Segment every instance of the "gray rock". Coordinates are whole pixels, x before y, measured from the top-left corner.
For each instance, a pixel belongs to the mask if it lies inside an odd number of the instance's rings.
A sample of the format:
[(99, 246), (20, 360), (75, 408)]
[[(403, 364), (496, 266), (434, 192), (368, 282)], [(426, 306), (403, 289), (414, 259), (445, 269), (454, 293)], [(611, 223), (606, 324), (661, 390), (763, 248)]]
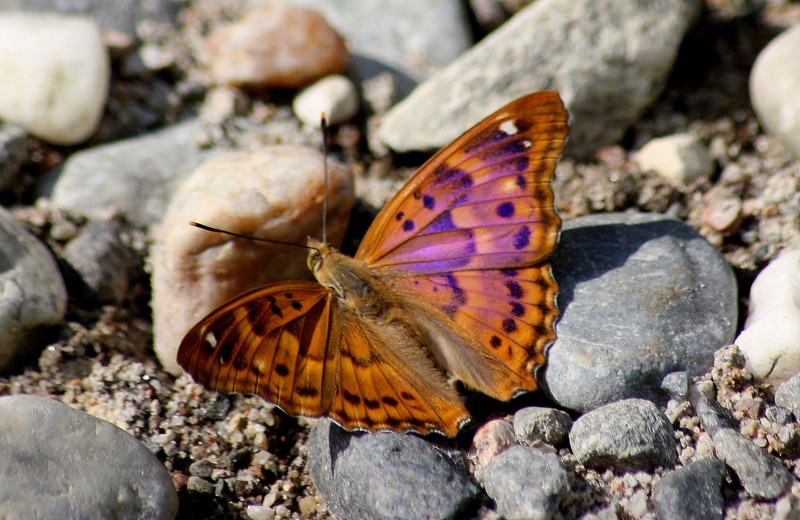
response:
[(796, 417), (800, 418), (800, 373), (787, 381), (779, 385), (775, 393), (775, 402), (777, 405), (791, 409), (795, 416)]
[(583, 415), (575, 421), (569, 435), (569, 439), (572, 450), (578, 460), (582, 463), (600, 467), (631, 468), (644, 468), (673, 465), (677, 457), (672, 427), (666, 416), (651, 402), (640, 399), (629, 399), (603, 406)]
[(105, 28), (125, 31), (131, 34), (135, 34), (137, 24), (146, 19), (154, 19), (169, 22), (173, 21), (182, 3), (175, 0), (117, 0), (110, 2), (103, 0), (0, 0), (0, 11), (51, 12), (56, 12), (64, 14), (81, 14), (93, 17)]
[(726, 429), (735, 428), (737, 423), (729, 412), (713, 399), (703, 394), (696, 385), (690, 388), (689, 395), (689, 399), (705, 432), (712, 435), (721, 429)]
[(4, 123), (0, 125), (0, 192), (13, 185), (17, 178), (20, 169), (26, 157), (28, 138), (26, 131), (20, 126), (13, 124)]
[[(425, 0), (408, 0), (401, 2), (375, 2), (371, 0), (291, 0), (291, 3), (307, 5), (320, 12), (339, 33), (346, 37), (352, 60), (351, 70), (357, 78), (369, 78), (383, 72), (389, 72), (394, 76), (402, 95), (407, 94), (418, 80), (425, 78), (432, 72), (450, 63), (473, 43), (467, 14), (462, 2), (451, 0), (432, 2)], [(251, 0), (250, 5), (261, 5), (269, 0)]]
[(177, 512), (178, 499), (170, 474), (147, 448), (131, 435), (113, 425), (51, 399), (34, 396), (19, 395), (0, 398), (0, 489), (0, 518), (56, 518), (68, 520), (90, 518), (143, 519), (172, 519)]
[(767, 419), (778, 424), (785, 425), (790, 423), (795, 419), (791, 409), (781, 406), (768, 406), (765, 411), (764, 414)]
[(484, 474), (484, 484), (487, 494), (496, 502), (498, 511), (505, 519), (550, 519), (557, 510), (561, 500), (569, 490), (569, 478), (561, 460), (554, 454), (546, 454), (525, 446), (514, 446), (495, 457), (488, 465)]
[(11, 369), (17, 359), (29, 354), (37, 342), (37, 334), (42, 327), (57, 324), (62, 320), (66, 311), (67, 297), (65, 285), (55, 261), (47, 248), (26, 230), (4, 209), (0, 207), (0, 372)]
[(714, 350), (733, 339), (737, 321), (737, 297), (736, 280), (730, 267), (717, 250), (689, 226), (677, 220), (655, 214), (609, 213), (578, 218), (565, 223), (560, 244), (552, 259), (553, 271), (560, 288), (558, 299), (561, 317), (557, 325), (558, 338), (549, 350), (547, 366), (542, 374), (543, 385), (557, 404), (582, 412), (626, 397), (662, 398), (661, 381), (666, 374), (686, 369), (691, 376), (712, 366)]
[(565, 4), (559, 0), (539, 0), (521, 11), (446, 68), (433, 76), (387, 114), (379, 128), (379, 138), (394, 150), (403, 151), (440, 148), (507, 102), (533, 91), (550, 89), (559, 90), (571, 114), (571, 132), (566, 154), (589, 156), (599, 147), (617, 142), (626, 130), (658, 95), (662, 89), (684, 34), (698, 9), (697, 0), (668, 0), (656, 2), (633, 0), (581, 0)]
[(53, 172), (41, 188), (41, 195), (51, 196), (55, 206), (96, 218), (105, 218), (115, 211), (121, 212), (128, 220), (137, 225), (146, 226), (159, 221), (163, 216), (172, 193), (180, 181), (213, 152), (200, 150), (194, 141), (199, 128), (198, 120), (191, 120), (166, 129), (139, 137), (92, 148), (73, 154), (59, 170)]
[(723, 428), (714, 433), (712, 437), (713, 446), (718, 457), (722, 460), (734, 471), (745, 490), (751, 495), (758, 498), (773, 499), (784, 493), (796, 481), (780, 461), (757, 446), (734, 429)]
[(113, 221), (89, 221), (76, 237), (69, 242), (62, 252), (62, 257), (69, 265), (76, 276), (74, 289), (69, 292), (74, 295), (90, 301), (103, 304), (110, 303), (120, 304), (127, 296), (131, 278), (138, 263), (137, 255), (121, 240), (122, 227)]
[(419, 437), (385, 432), (374, 434), (352, 433), (345, 431), (330, 420), (320, 419), (314, 425), (308, 438), (308, 456), (309, 470), (314, 483), (334, 513), (345, 518), (388, 519), (452, 518), (473, 503), (480, 490), (468, 477), (461, 452), (449, 453)]
[(797, 59), (797, 50), (800, 46), (800, 24), (797, 24), (777, 37), (760, 52), (751, 70), (750, 81), (750, 98), (759, 120), (769, 132), (773, 133), (795, 157), (800, 157), (800, 100), (796, 95), (796, 87), (800, 79), (800, 63)]
[(572, 425), (572, 420), (566, 412), (550, 408), (532, 407), (526, 407), (516, 412), (513, 421), (515, 438), (522, 444), (531, 445), (537, 440), (554, 446), (562, 445)]
[(726, 471), (723, 463), (715, 459), (707, 459), (695, 462), (666, 474), (655, 487), (653, 493), (653, 503), (657, 517), (661, 520), (705, 519), (710, 520), (723, 519), (723, 500), (721, 489)]
[(661, 388), (669, 394), (671, 398), (682, 401), (687, 400), (689, 389), (689, 382), (688, 373), (685, 371), (678, 371), (666, 375), (662, 381)]

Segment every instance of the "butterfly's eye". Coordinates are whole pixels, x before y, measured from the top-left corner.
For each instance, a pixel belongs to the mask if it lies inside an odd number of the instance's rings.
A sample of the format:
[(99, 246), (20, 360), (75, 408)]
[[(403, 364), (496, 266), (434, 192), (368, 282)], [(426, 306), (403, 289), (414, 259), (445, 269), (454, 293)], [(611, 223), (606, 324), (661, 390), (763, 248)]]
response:
[(317, 250), (311, 250), (307, 259), (307, 265), (311, 272), (316, 274), (322, 262), (322, 254)]

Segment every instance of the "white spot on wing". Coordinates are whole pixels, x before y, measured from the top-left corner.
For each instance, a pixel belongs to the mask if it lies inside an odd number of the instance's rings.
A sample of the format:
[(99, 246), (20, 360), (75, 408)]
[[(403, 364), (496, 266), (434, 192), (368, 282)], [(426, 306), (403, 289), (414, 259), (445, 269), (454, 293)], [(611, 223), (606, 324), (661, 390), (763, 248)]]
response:
[(524, 142), (523, 140), (523, 146), (526, 148), (531, 148), (533, 143), (529, 140), (525, 140)]
[(499, 125), (499, 130), (508, 135), (514, 135), (518, 133), (518, 128), (513, 120), (504, 121), (504, 122)]
[(208, 332), (205, 336), (205, 340), (212, 349), (216, 347), (218, 342), (216, 337), (213, 332)]

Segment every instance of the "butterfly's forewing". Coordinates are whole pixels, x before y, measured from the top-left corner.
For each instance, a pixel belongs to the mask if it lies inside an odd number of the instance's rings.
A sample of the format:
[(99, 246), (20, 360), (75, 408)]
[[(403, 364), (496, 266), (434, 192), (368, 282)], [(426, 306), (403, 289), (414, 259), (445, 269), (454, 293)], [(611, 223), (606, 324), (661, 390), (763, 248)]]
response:
[(519, 391), (536, 389), (533, 370), (544, 362), (544, 351), (555, 337), (557, 286), (545, 261), (555, 247), (560, 227), (550, 183), (557, 160), (563, 151), (568, 130), (566, 112), (556, 92), (541, 92), (518, 99), (482, 121), (427, 162), (379, 214), (356, 255), (394, 285), (416, 311), (442, 322), (464, 341), (450, 343), (461, 349), (445, 367), (466, 383), (494, 397), (507, 400)]
[(336, 365), (338, 354), (335, 348), (341, 332), (332, 318), (334, 302), (331, 294), (316, 282), (294, 281), (269, 285), (249, 292), (219, 307), (191, 329), (184, 338), (178, 351), (178, 362), (198, 382), (210, 389), (225, 393), (236, 392), (259, 395), (291, 414), (313, 416), (324, 414), (331, 407), (335, 397), (338, 376)]
[(552, 252), (558, 236), (560, 220), (554, 209), (550, 181), (558, 158), (563, 150), (567, 134), (567, 114), (556, 92), (541, 92), (517, 99), (479, 123), (429, 160), (379, 214), (363, 241), (355, 257), (377, 268), (389, 266), (396, 270), (412, 273), (444, 273), (467, 269), (496, 269), (526, 266), (543, 260)]

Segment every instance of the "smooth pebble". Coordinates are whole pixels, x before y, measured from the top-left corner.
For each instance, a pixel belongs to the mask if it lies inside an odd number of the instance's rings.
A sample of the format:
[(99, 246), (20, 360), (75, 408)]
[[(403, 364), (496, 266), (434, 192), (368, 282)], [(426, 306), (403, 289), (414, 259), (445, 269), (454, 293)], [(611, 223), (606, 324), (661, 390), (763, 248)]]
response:
[(4, 208), (0, 207), (0, 258), (2, 265), (0, 272), (0, 373), (12, 369), (18, 359), (29, 356), (38, 343), (37, 335), (43, 327), (60, 323), (65, 315), (67, 303), (67, 294), (64, 282), (56, 263), (49, 250), (14, 219)]
[(378, 129), (380, 140), (396, 151), (429, 150), (441, 148), (505, 103), (533, 91), (551, 89), (559, 91), (570, 112), (570, 135), (566, 154), (578, 156), (591, 156), (597, 148), (617, 142), (626, 130), (659, 94), (671, 69), (684, 33), (698, 11), (699, 1), (669, 0), (657, 2), (642, 2), (635, 0), (579, 0), (566, 5), (559, 0), (540, 0), (532, 3), (449, 65), (418, 86), (410, 95), (386, 114)]
[(706, 179), (713, 173), (713, 163), (705, 146), (694, 136), (690, 134), (676, 134), (653, 139), (647, 143), (637, 152), (633, 156), (634, 161), (642, 171), (653, 171), (676, 186), (684, 187), (698, 180)]
[(458, 451), (439, 448), (419, 437), (388, 432), (365, 434), (347, 432), (328, 419), (319, 419), (312, 428), (308, 440), (308, 468), (314, 484), (326, 501), (332, 512), (344, 518), (388, 519), (393, 518), (452, 518), (476, 500), (480, 490), (470, 480), (463, 455)]
[(800, 24), (796, 24), (772, 40), (759, 54), (751, 70), (749, 84), (751, 102), (761, 124), (781, 141), (786, 148), (796, 158), (800, 158), (800, 99), (797, 95), (797, 86), (800, 82), (800, 62), (797, 58), (797, 51), (800, 46)]
[(37, 396), (15, 395), (0, 398), (0, 488), (0, 517), (12, 519), (55, 519), (98, 518), (172, 520), (178, 512), (178, 498), (170, 474), (157, 458), (138, 440), (118, 427), (52, 399)]
[(312, 9), (275, 2), (251, 9), (235, 22), (216, 28), (208, 38), (203, 48), (202, 57), (216, 83), (242, 87), (297, 88), (305, 86), (322, 77), (342, 72), (349, 64), (349, 56), (344, 40), (326, 21), (318, 12)]
[(358, 95), (355, 85), (347, 77), (340, 75), (331, 75), (320, 80), (311, 85), (298, 94), (294, 100), (292, 107), (295, 114), (300, 120), (309, 125), (320, 128), (321, 114), (325, 114), (328, 124), (334, 125), (346, 122), (357, 114), (359, 107)]
[(0, 118), (20, 125), (32, 134), (52, 144), (71, 145), (84, 141), (94, 133), (99, 125), (107, 97), (110, 78), (110, 61), (99, 26), (93, 19), (87, 17), (46, 14), (0, 13), (0, 89)]
[[(165, 369), (176, 374), (181, 372), (176, 361), (177, 350), (185, 333), (211, 310), (247, 290), (276, 281), (311, 278), (306, 261), (307, 251), (303, 248), (238, 239), (190, 226), (188, 222), (193, 221), (234, 232), (304, 245), (308, 236), (319, 238), (323, 217), (323, 155), (314, 148), (292, 145), (274, 145), (251, 151), (221, 153), (200, 165), (177, 190), (156, 233), (151, 255), (153, 296), (154, 348)], [(328, 157), (329, 189), (328, 240), (337, 246), (342, 239), (354, 200), (352, 172)]]
[(734, 342), (740, 349), (747, 360), (746, 368), (758, 379), (770, 383), (779, 383), (787, 380), (800, 373), (800, 249), (787, 249), (782, 252), (767, 265), (758, 275), (751, 286), (748, 316), (743, 329)]
[(217, 152), (200, 149), (196, 142), (196, 137), (200, 129), (200, 123), (194, 119), (137, 137), (86, 149), (72, 154), (61, 167), (49, 173), (39, 188), (39, 196), (49, 196), (56, 207), (98, 219), (106, 219), (118, 212), (135, 225), (149, 226), (159, 221), (165, 213), (170, 196), (183, 179), (202, 161)]
[(628, 399), (609, 404), (588, 412), (576, 419), (569, 434), (569, 439), (572, 450), (579, 462), (596, 467), (613, 467), (622, 469), (635, 468), (647, 469), (658, 466), (669, 466), (675, 463), (677, 459), (676, 447), (671, 424), (663, 412), (651, 402), (641, 399)]
[(564, 224), (559, 245), (551, 260), (554, 276), (559, 285), (558, 303), (561, 315), (556, 327), (558, 337), (548, 352), (548, 362), (541, 374), (543, 385), (557, 404), (573, 410), (582, 411), (627, 397), (663, 398), (662, 379), (668, 373), (685, 370), (696, 376), (712, 366), (714, 350), (731, 342), (736, 330), (738, 306), (736, 280), (731, 268), (719, 252), (692, 228), (683, 222), (661, 215), (629, 212), (592, 215), (570, 220)]

